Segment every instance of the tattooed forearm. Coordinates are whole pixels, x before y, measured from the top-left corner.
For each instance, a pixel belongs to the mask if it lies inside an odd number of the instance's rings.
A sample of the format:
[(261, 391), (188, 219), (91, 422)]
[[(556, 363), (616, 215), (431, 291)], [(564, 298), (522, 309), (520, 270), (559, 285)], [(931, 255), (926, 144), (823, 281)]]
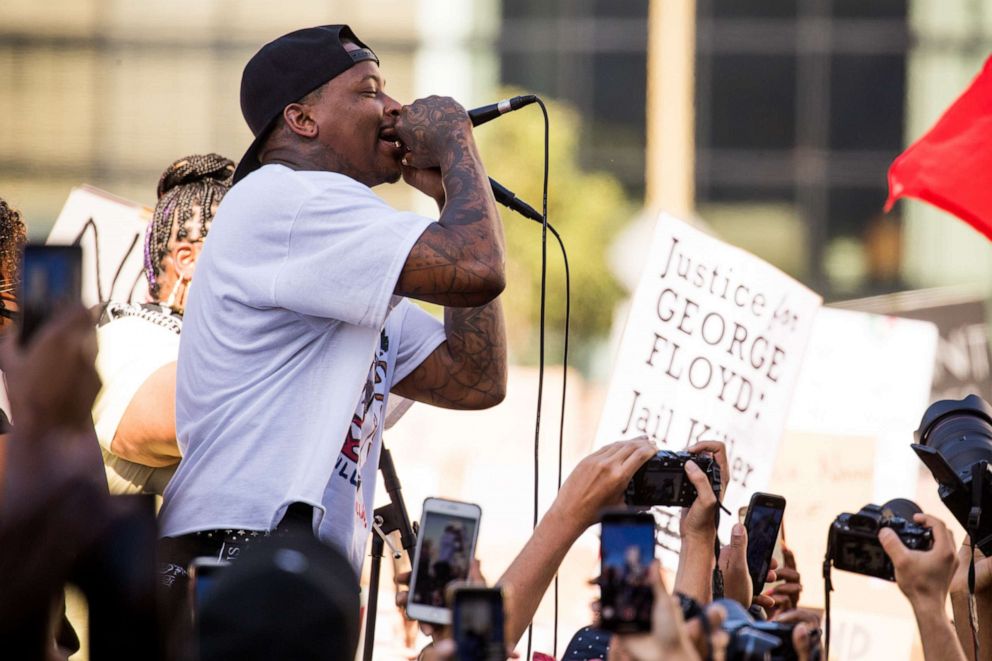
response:
[(465, 110), (450, 98), (430, 97), (415, 102), (406, 108), (397, 123), (397, 130), (409, 150), (405, 162), (417, 168), (437, 167), (441, 169), (445, 200), (438, 223), (428, 228), (412, 248), (395, 289), (396, 293), (447, 306), (478, 306), (493, 300), (502, 290), (505, 283), (503, 234), (490, 186), (473, 138)]
[(445, 308), (445, 328), (447, 340), (401, 382), (393, 386), (392, 391), (404, 397), (441, 407), (455, 409), (479, 409), (497, 405), (505, 396), (507, 373), (507, 356), (504, 320), (501, 305), (498, 299), (483, 306), (471, 308)]

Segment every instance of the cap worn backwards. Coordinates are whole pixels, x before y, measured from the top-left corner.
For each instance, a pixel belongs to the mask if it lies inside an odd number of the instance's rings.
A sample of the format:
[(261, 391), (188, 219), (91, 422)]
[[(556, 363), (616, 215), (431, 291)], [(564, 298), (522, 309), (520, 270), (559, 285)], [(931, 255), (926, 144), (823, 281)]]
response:
[[(293, 103), (360, 62), (368, 60), (380, 63), (374, 52), (358, 39), (348, 25), (327, 25), (298, 30), (282, 36), (262, 47), (247, 63), (242, 76), (240, 98), (242, 113), (255, 138), (239, 164), (233, 178), (235, 183), (259, 167), (258, 152), (269, 131), (288, 104)], [(351, 41), (360, 48), (349, 51), (345, 48), (342, 40)]]

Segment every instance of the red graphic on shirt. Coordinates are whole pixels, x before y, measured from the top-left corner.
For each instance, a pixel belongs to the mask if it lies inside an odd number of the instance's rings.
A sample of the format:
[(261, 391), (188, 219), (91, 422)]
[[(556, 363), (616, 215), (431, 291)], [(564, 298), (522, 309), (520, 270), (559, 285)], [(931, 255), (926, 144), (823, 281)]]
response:
[(354, 463), (358, 464), (358, 454), (357, 449), (360, 444), (363, 419), (355, 414), (352, 419), (349, 430), (344, 441), (341, 451), (344, 456)]

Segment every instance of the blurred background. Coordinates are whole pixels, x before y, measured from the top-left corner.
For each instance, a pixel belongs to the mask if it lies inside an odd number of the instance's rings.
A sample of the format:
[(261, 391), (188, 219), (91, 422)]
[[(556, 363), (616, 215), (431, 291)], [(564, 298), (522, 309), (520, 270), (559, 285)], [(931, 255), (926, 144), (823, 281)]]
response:
[[(4, 0), (0, 5), (0, 195), (23, 211), (32, 238), (44, 239), (72, 187), (87, 183), (151, 207), (159, 174), (172, 160), (190, 153), (214, 151), (237, 160), (251, 140), (237, 104), (241, 68), (261, 44), (295, 28), (322, 23), (348, 23), (379, 54), (389, 93), (402, 101), (433, 93), (453, 96), (471, 108), (523, 90), (546, 98), (551, 114), (549, 218), (565, 239), (572, 269), (572, 381), (567, 423), (566, 469), (589, 450), (613, 356), (610, 340), (622, 329), (624, 300), (636, 284), (657, 211), (668, 210), (767, 260), (825, 297), (846, 307), (929, 319), (941, 329), (933, 397), (973, 391), (991, 397), (986, 302), (992, 294), (992, 244), (962, 222), (918, 201), (903, 201), (885, 216), (886, 170), (898, 153), (927, 130), (973, 78), (992, 49), (992, 5), (982, 0), (298, 0), (287, 3), (253, 0)], [(484, 523), (480, 549), (491, 551), (489, 578), (495, 578), (529, 532), (529, 489), (540, 272), (540, 228), (507, 212), (509, 286), (505, 297), (514, 370), (509, 401), (482, 419), (466, 413), (440, 419), (415, 408), (395, 450), (415, 519), (419, 497), (440, 494), (477, 500), (506, 520), (497, 536), (494, 519)], [(534, 106), (475, 131), (489, 173), (539, 209), (544, 123)], [(548, 362), (559, 363), (564, 319), (564, 281), (557, 246), (549, 242)], [(465, 466), (451, 439), (485, 434), (483, 458), (497, 473)], [(400, 185), (376, 189), (394, 205), (434, 214), (433, 203)], [(594, 571), (594, 542), (574, 565), (574, 582)], [(574, 599), (563, 637), (582, 623), (584, 600)], [(554, 466), (557, 429), (546, 431), (545, 466)], [(541, 490), (545, 507), (554, 493), (550, 471)], [(548, 613), (540, 621), (541, 648), (547, 650)], [(558, 410), (545, 410), (546, 420), (557, 420)]]
[[(610, 333), (611, 305), (623, 295), (623, 268), (611, 268), (605, 249), (644, 211), (662, 208), (704, 220), (715, 233), (775, 264), (832, 301), (912, 288), (969, 284), (987, 295), (992, 287), (992, 252), (972, 229), (919, 202), (900, 203), (890, 215), (882, 215), (886, 168), (907, 143), (922, 134), (973, 77), (992, 47), (992, 7), (980, 0), (621, 0), (364, 0), (299, 0), (288, 7), (260, 0), (50, 0), (5, 0), (0, 6), (0, 193), (24, 211), (33, 237), (45, 237), (71, 186), (85, 182), (138, 202), (153, 205), (156, 178), (170, 161), (187, 153), (214, 150), (237, 160), (250, 139), (238, 107), (239, 71), (261, 43), (301, 25), (348, 21), (381, 57), (390, 92), (403, 101), (430, 93), (450, 94), (470, 106), (494, 100), (511, 86), (553, 99), (551, 217), (572, 250), (577, 290), (595, 294), (576, 298), (574, 333), (577, 366), (595, 371), (595, 348)], [(477, 131), (489, 169), (532, 205), (540, 205), (540, 113), (530, 110)], [(533, 229), (508, 219), (517, 274), (533, 281)], [(531, 289), (511, 306), (515, 329), (527, 333), (536, 305)], [(382, 193), (397, 204), (412, 204), (410, 192), (398, 188)], [(529, 363), (534, 357), (523, 342), (515, 350)]]

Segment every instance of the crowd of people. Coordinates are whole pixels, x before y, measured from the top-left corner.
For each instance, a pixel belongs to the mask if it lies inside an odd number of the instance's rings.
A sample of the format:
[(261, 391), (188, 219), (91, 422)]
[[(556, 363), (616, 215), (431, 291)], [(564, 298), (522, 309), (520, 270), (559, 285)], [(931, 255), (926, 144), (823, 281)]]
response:
[[(470, 410), (498, 405), (506, 391), (507, 348), (500, 298), (505, 282), (503, 235), (493, 197), (464, 109), (450, 98), (430, 97), (404, 105), (388, 96), (376, 54), (346, 26), (324, 26), (292, 32), (264, 46), (244, 68), (240, 105), (256, 140), (238, 163), (215, 154), (184, 156), (164, 170), (144, 248), (148, 302), (107, 302), (95, 310), (64, 308), (25, 345), (16, 338), (18, 259), (27, 232), (18, 212), (0, 199), (0, 357), (7, 393), (0, 449), (0, 656), (65, 660), (80, 645), (65, 612), (64, 585), (76, 583), (90, 601), (90, 656), (175, 659), (354, 659), (359, 641), (359, 578), (366, 560), (386, 404), (391, 393), (434, 406)], [(802, 582), (791, 552), (767, 573), (771, 587), (755, 596), (748, 570), (746, 529), (734, 524), (729, 542), (715, 553), (719, 499), (703, 471), (690, 461), (684, 471), (699, 495), (681, 515), (679, 568), (668, 586), (658, 565), (626, 557), (653, 592), (649, 632), (601, 632), (595, 612), (567, 647), (562, 659), (740, 659), (730, 626), (738, 604), (754, 618), (791, 625), (791, 645), (798, 660), (821, 658), (821, 612), (801, 608)], [(503, 588), (506, 655), (518, 645), (568, 550), (607, 508), (619, 506), (632, 475), (660, 449), (646, 436), (609, 443), (578, 462), (523, 548), (495, 584)], [(972, 658), (967, 562), (973, 553), (966, 539), (958, 554), (945, 524), (930, 514), (915, 519), (933, 531), (931, 550), (908, 550), (889, 528), (877, 536), (895, 568), (895, 581), (914, 608), (927, 661)], [(393, 209), (372, 192), (372, 187), (401, 180), (437, 201), (437, 220)], [(979, 649), (992, 650), (992, 562), (978, 554), (974, 584)], [(422, 557), (431, 580), (443, 583), (452, 562), (467, 563), (465, 542), (454, 529)], [(229, 565), (206, 594), (197, 594), (190, 568), (204, 558)], [(423, 659), (461, 658), (447, 627), (433, 627)], [(729, 476), (727, 450), (720, 442), (701, 442), (686, 450), (712, 457)], [(411, 298), (443, 306), (443, 322), (423, 311)], [(443, 605), (445, 591), (429, 581), (431, 604)], [(955, 619), (944, 615), (949, 595)]]

